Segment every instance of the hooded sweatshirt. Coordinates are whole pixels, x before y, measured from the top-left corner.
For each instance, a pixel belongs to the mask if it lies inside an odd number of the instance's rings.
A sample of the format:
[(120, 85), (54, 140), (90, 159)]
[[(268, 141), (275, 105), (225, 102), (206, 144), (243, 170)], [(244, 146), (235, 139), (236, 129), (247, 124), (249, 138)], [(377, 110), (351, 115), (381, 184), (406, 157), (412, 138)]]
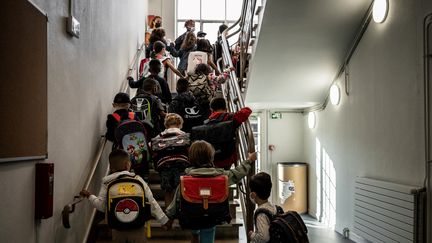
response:
[[(102, 212), (105, 212), (107, 201), (107, 187), (110, 182), (122, 175), (135, 176), (135, 174), (125, 170), (125, 171), (116, 172), (107, 176), (102, 179), (102, 184), (98, 198), (94, 195), (90, 195), (88, 199), (95, 208)], [(138, 180), (143, 184), (145, 193), (145, 197), (151, 205), (151, 215), (156, 218), (159, 223), (164, 224), (168, 221), (167, 217), (164, 213), (157, 202), (154, 198), (150, 189), (147, 184), (142, 178), (138, 176)]]

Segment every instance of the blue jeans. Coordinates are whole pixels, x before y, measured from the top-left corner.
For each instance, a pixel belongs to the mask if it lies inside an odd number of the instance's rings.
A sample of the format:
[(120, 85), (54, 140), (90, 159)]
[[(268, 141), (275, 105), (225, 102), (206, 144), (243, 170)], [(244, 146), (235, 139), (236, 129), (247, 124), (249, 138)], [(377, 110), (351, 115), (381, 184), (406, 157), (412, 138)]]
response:
[(215, 239), (215, 230), (216, 226), (206, 229), (194, 230), (191, 230), (191, 231), (193, 235), (198, 235), (200, 240), (199, 242), (202, 243), (214, 243)]

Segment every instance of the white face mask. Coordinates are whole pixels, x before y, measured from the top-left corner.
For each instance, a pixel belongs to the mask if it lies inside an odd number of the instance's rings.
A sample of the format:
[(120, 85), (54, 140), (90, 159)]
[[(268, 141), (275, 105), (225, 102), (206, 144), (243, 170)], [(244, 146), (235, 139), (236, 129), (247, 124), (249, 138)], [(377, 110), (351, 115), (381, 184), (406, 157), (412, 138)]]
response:
[(253, 197), (252, 198), (252, 193), (250, 193), (249, 197), (252, 203), (255, 204), (256, 204), (256, 203)]
[(191, 27), (187, 28), (188, 30), (189, 31), (195, 32), (193, 31), (195, 31), (195, 27)]

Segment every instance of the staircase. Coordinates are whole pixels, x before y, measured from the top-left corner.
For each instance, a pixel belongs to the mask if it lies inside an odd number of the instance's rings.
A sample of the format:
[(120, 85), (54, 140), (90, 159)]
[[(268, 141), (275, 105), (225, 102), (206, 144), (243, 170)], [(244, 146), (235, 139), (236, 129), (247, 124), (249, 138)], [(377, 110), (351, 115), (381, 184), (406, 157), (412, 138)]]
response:
[[(262, 14), (261, 10), (256, 9), (256, 2), (261, 0), (243, 0), (243, 4), (241, 18), (234, 24), (227, 29), (226, 32), (233, 29), (232, 33), (226, 37), (222, 34), (222, 47), (223, 53), (222, 58), (218, 62), (219, 69), (222, 70), (226, 67), (233, 67), (230, 51), (226, 39), (240, 32), (240, 36), (239, 41), (235, 41), (240, 47), (241, 76), (237, 77), (235, 71), (230, 71), (228, 81), (222, 86), (221, 95), (227, 99), (229, 112), (234, 112), (238, 111), (245, 106), (244, 101), (244, 92), (247, 87), (246, 60), (255, 47), (253, 40), (259, 32)], [(250, 178), (255, 172), (255, 165), (253, 165), (248, 175), (237, 184), (230, 187), (230, 208), (232, 220), (230, 224), (217, 226), (216, 231), (216, 242), (222, 242), (226, 243), (237, 242), (247, 242), (247, 232), (253, 229), (253, 213), (256, 205), (249, 200), (249, 193), (248, 182)], [(105, 222), (103, 213), (97, 212), (94, 208), (89, 219), (89, 223), (83, 236), (83, 242), (111, 242), (112, 235), (110, 230)], [(173, 229), (169, 231), (162, 230), (161, 225), (155, 221), (149, 221), (151, 230), (151, 236), (148, 241), (151, 242), (171, 242), (175, 239), (178, 242), (188, 242), (191, 238), (190, 232), (186, 230), (182, 230), (178, 222), (174, 220)], [(246, 160), (248, 152), (255, 152), (255, 146), (253, 132), (250, 124), (248, 120), (240, 126), (237, 135), (238, 140), (237, 147), (240, 161)], [(164, 192), (161, 190), (159, 173), (153, 170), (149, 174), (148, 183), (152, 192), (162, 209), (165, 209), (164, 196)], [(104, 151), (107, 140), (103, 137), (100, 142), (95, 158), (89, 163), (92, 165), (87, 178), (82, 188), (87, 189), (92, 181)], [(62, 212), (62, 220), (64, 228), (71, 228), (69, 218), (75, 210), (75, 206), (84, 200), (77, 194), (71, 202), (65, 205)], [(138, 50), (129, 69), (128, 76), (132, 75), (143, 52), (144, 48), (144, 43)], [(124, 78), (120, 91), (125, 92), (129, 92), (128, 83)], [(237, 217), (237, 208), (241, 208), (241, 217)], [(258, 21), (254, 20), (259, 25), (253, 25), (254, 16), (258, 16)]]
[[(230, 204), (230, 209), (232, 220), (230, 224), (222, 225), (218, 225), (216, 228), (216, 239), (224, 242), (231, 239), (234, 242), (238, 242), (239, 234), (239, 229), (243, 224), (243, 220), (237, 217), (236, 212), (239, 205), (238, 200), (238, 192), (235, 185), (230, 187), (230, 192), (229, 196)], [(180, 226), (177, 219), (174, 221), (172, 230), (167, 231), (163, 230), (160, 223), (153, 219), (149, 221), (151, 229), (151, 237), (149, 238), (149, 242), (171, 242), (173, 239), (178, 240), (191, 240), (191, 235), (189, 230), (183, 230)], [(111, 231), (105, 221), (103, 213), (98, 213), (95, 217), (93, 226), (88, 239), (87, 243), (95, 243), (93, 242), (101, 243), (110, 242), (112, 237), (111, 235)], [(164, 192), (161, 188), (160, 183), (160, 177), (158, 172), (152, 169), (151, 168), (148, 180), (148, 184), (152, 192), (154, 197), (164, 211), (166, 207), (164, 200)]]

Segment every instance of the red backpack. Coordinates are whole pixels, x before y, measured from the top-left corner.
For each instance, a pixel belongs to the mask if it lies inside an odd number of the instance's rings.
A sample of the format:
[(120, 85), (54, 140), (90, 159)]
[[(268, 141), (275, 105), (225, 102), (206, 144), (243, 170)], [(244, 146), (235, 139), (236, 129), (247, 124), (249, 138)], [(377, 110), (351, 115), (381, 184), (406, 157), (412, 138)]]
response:
[(204, 177), (182, 176), (180, 178), (180, 185), (181, 195), (179, 215), (179, 221), (182, 228), (189, 229), (200, 229), (209, 228), (220, 224), (229, 223), (231, 220), (228, 197), (229, 193), (228, 182), (228, 177), (225, 175), (221, 175), (214, 177)]

